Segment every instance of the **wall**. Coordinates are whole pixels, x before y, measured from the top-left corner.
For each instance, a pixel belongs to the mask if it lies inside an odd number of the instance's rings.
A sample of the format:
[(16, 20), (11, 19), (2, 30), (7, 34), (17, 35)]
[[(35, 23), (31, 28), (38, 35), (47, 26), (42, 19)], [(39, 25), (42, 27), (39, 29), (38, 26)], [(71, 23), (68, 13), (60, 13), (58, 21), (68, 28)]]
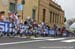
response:
[(39, 6), (39, 23), (41, 23), (43, 19), (43, 9), (47, 10), (46, 11), (45, 16), (45, 21), (48, 25), (49, 21), (49, 0), (40, 0), (39, 3), (40, 1)]
[(5, 12), (6, 17), (9, 9), (9, 0), (5, 0), (7, 1), (3, 0), (4, 1), (1, 0), (0, 1), (0, 11), (5, 11), (6, 13)]
[[(27, 17), (32, 17), (32, 9), (35, 9), (36, 11), (36, 19), (37, 21), (38, 13), (38, 0), (32, 0), (34, 1), (30, 0), (26, 0), (24, 7), (24, 16), (23, 14), (24, 18), (23, 16), (23, 21), (25, 21)], [(19, 14), (22, 15), (22, 11), (18, 11)], [(21, 0), (18, 0), (18, 4), (21, 3)]]
[[(38, 18), (39, 16), (38, 20), (39, 18), (39, 23), (41, 23), (43, 19), (43, 9), (46, 9), (46, 13), (44, 14), (46, 14), (45, 17), (45, 24), (46, 22), (49, 26), (53, 26), (55, 24), (59, 24), (57, 25), (62, 26), (64, 23), (64, 12), (61, 8), (61, 6), (51, 0), (40, 0), (39, 3), (40, 1), (39, 6), (39, 14)], [(52, 15), (49, 13), (52, 12)], [(51, 20), (50, 21), (50, 19), (51, 19)]]

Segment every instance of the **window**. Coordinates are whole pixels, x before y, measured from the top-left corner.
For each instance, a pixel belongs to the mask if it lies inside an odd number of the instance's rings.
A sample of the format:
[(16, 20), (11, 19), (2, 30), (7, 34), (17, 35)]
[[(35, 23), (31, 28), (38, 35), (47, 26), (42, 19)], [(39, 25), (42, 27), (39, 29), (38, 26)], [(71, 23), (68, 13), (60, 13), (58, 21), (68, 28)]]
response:
[(12, 12), (16, 12), (16, 3), (10, 3), (9, 11), (10, 10)]
[(57, 23), (57, 14), (55, 14), (55, 23)]
[(43, 22), (45, 22), (45, 19), (46, 9), (43, 9)]
[(58, 25), (60, 22), (60, 18), (58, 13)]
[(36, 10), (34, 8), (32, 11), (32, 16), (33, 20), (35, 20), (36, 14)]
[(58, 15), (56, 13), (56, 22), (58, 25)]
[(54, 12), (53, 14), (53, 24), (54, 22), (54, 18), (55, 20)]
[(52, 12), (50, 12), (50, 23), (52, 23), (52, 20), (51, 22), (52, 19), (51, 20), (52, 15)]

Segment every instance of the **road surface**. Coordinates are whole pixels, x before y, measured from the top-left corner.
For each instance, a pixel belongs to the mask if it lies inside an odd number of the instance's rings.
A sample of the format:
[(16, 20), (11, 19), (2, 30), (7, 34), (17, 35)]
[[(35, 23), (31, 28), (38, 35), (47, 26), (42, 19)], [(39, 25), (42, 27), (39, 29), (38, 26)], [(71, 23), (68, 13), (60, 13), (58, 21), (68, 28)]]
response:
[(29, 39), (17, 37), (12, 38), (4, 37), (2, 38), (0, 38), (0, 49), (75, 49), (75, 37), (71, 38), (69, 37), (57, 38), (45, 37), (33, 38)]

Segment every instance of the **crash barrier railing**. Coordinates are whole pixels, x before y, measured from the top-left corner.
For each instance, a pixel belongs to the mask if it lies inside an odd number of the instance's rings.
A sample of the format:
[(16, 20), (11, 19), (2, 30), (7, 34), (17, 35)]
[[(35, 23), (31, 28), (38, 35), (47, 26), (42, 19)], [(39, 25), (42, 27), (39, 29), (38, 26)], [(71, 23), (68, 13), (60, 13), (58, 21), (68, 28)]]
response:
[(17, 24), (16, 26), (15, 24), (8, 21), (0, 21), (0, 36), (5, 36), (5, 35), (10, 36), (14, 35), (12, 36), (21, 35), (22, 37), (23, 34), (27, 36), (29, 36), (30, 34), (30, 32), (31, 32), (32, 35), (32, 32), (30, 31), (29, 30), (25, 30), (25, 25), (21, 23), (20, 23), (17, 28)]
[[(18, 27), (17, 29), (15, 24), (8, 21), (0, 21), (0, 36), (5, 36), (3, 35), (12, 36), (17, 36), (18, 35), (23, 36), (21, 35), (30, 36), (37, 36), (35, 37), (40, 36), (54, 36), (54, 37), (58, 36), (62, 36), (62, 35), (58, 35), (52, 30), (46, 30), (43, 32), (36, 30), (32, 31), (27, 29), (24, 29), (27, 27), (23, 24), (19, 24), (19, 29)], [(63, 35), (66, 36), (67, 34), (64, 33)]]
[(13, 24), (11, 22), (5, 21), (0, 21), (0, 26), (1, 32), (5, 33), (12, 32), (12, 28)]
[(3, 35), (7, 34), (14, 31), (13, 30), (14, 25), (13, 27), (14, 24), (8, 21), (0, 21), (0, 35)]

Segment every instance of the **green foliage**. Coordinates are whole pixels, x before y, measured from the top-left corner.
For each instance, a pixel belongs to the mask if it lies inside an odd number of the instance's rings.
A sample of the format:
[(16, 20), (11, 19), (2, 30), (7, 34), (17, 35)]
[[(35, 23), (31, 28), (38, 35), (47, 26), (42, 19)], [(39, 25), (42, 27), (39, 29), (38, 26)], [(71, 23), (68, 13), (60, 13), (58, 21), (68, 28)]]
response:
[(66, 22), (66, 17), (64, 17), (64, 22)]

